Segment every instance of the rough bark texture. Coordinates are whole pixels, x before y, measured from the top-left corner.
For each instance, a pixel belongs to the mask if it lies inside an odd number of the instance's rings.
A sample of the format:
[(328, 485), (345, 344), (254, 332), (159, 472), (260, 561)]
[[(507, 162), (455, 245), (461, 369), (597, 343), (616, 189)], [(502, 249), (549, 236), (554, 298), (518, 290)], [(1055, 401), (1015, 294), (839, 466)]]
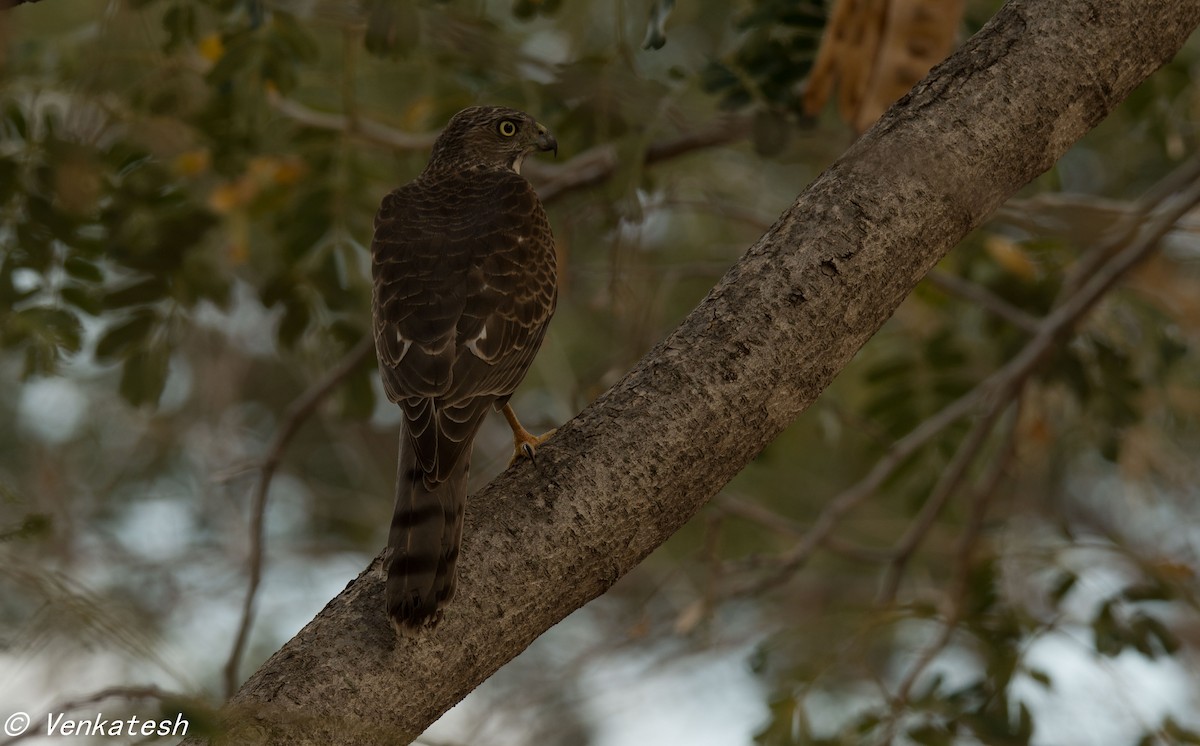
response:
[(230, 743), (346, 744), (407, 743), (549, 627), (600, 594), (682, 526), (711, 496), (808, 407), (934, 264), (1010, 195), (1047, 168), (1155, 69), (1173, 56), (1200, 20), (1200, 0), (1013, 0), (955, 55), (936, 69), (805, 191), (669, 337), (652, 350), (628, 376), (567, 425), (538, 453), (538, 465), (511, 469), (470, 499), (458, 596), (433, 635), (397, 640), (383, 615), (381, 582), (366, 571), (249, 679), (229, 705)]

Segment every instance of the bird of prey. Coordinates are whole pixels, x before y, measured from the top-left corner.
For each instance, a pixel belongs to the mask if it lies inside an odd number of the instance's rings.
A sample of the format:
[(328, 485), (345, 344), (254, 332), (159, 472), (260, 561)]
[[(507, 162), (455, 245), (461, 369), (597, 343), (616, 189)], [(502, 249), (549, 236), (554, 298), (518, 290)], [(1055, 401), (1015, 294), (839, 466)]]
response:
[(540, 347), (557, 300), (557, 275), (554, 242), (548, 220), (536, 193), (520, 172), (523, 159), (533, 151), (557, 151), (557, 142), (547, 129), (522, 111), (494, 106), (475, 106), (455, 114), (435, 142), (429, 162), (418, 178), (384, 196), (375, 221), (372, 254), (374, 336), (385, 392), (403, 411), (395, 505), (386, 558), (386, 611), (397, 631), (407, 635), (435, 625), (454, 593), (472, 443), (488, 410), (502, 411), (514, 432), (514, 462), (521, 454), (531, 459), (545, 436), (537, 437), (523, 429), (508, 403)]

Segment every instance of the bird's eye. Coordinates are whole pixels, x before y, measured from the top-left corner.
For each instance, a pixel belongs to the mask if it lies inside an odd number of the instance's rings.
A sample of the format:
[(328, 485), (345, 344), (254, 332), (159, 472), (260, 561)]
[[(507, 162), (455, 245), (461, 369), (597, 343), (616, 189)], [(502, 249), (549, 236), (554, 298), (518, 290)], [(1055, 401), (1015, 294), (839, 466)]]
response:
[(505, 119), (501, 121), (498, 126), (498, 130), (501, 135), (507, 137), (511, 137), (515, 135), (517, 131), (517, 126), (513, 121)]

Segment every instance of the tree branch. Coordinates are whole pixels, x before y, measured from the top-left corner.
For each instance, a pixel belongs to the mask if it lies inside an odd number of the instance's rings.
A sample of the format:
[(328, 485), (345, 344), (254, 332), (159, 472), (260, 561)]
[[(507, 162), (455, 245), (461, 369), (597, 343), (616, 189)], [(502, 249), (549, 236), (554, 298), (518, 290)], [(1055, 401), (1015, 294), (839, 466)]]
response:
[(411, 133), (389, 127), (380, 123), (354, 116), (317, 111), (273, 91), (267, 91), (268, 103), (279, 113), (307, 127), (344, 132), (348, 135), (398, 151), (424, 151), (430, 149), (438, 133)]
[(955, 55), (937, 68), (805, 191), (681, 324), (625, 377), (539, 449), (537, 468), (525, 463), (508, 470), (472, 498), (465, 531), (458, 595), (437, 629), (418, 638), (397, 639), (381, 612), (382, 582), (369, 567), (246, 682), (224, 711), (228, 743), (362, 744), (407, 742), (555, 623), (603, 592), (688, 521), (710, 497), (810, 405), (935, 263), (1011, 194), (1047, 168), (1149, 74), (1174, 54), (1200, 20), (1200, 0), (1174, 0), (1146, 14), (1143, 0), (1013, 0)]
[(1038, 319), (1019, 308), (1014, 306), (985, 288), (956, 275), (935, 269), (927, 275), (926, 280), (943, 291), (973, 303), (1026, 332), (1035, 333), (1038, 327)]
[[(612, 176), (619, 164), (619, 152), (616, 144), (604, 144), (579, 154), (559, 168), (544, 166), (531, 174), (543, 203), (549, 203), (569, 192), (598, 184)], [(642, 157), (644, 165), (649, 166), (707, 148), (733, 143), (749, 135), (750, 121), (745, 117), (728, 116), (670, 139), (657, 141), (649, 146)]]
[(989, 506), (1015, 451), (1015, 435), (1021, 404), (1021, 391), (1016, 396), (1009, 409), (1008, 421), (1003, 427), (999, 451), (979, 483), (973, 491), (967, 523), (956, 547), (954, 573), (950, 586), (949, 606), (937, 637), (923, 649), (900, 683), (891, 699), (891, 714), (883, 744), (891, 744), (898, 717), (909, 700), (913, 686), (923, 672), (952, 640), (954, 633), (962, 619), (970, 586), (973, 557), (977, 540), (981, 536)]
[[(268, 101), (277, 112), (305, 126), (343, 132), (351, 136), (398, 151), (418, 151), (429, 150), (438, 133), (410, 133), (359, 117), (318, 111), (273, 92), (268, 92)], [(524, 169), (534, 183), (543, 203), (549, 203), (572, 191), (598, 184), (611, 177), (619, 164), (619, 153), (616, 144), (605, 144), (581, 153), (559, 166), (530, 161)], [(747, 137), (750, 131), (750, 121), (747, 117), (728, 115), (708, 124), (674, 137), (653, 142), (645, 151), (643, 161), (645, 165), (651, 165), (708, 148), (732, 143)]]

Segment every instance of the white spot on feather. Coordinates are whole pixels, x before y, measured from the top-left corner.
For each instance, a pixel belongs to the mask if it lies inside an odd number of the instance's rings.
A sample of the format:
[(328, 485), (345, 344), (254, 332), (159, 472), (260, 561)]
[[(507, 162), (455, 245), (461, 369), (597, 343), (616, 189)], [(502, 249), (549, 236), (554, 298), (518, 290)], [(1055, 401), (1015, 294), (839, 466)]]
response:
[(480, 358), (486, 360), (486, 356), (478, 349), (478, 344), (487, 339), (487, 328), (485, 325), (481, 332), (474, 338), (467, 342), (465, 346), (471, 353)]

